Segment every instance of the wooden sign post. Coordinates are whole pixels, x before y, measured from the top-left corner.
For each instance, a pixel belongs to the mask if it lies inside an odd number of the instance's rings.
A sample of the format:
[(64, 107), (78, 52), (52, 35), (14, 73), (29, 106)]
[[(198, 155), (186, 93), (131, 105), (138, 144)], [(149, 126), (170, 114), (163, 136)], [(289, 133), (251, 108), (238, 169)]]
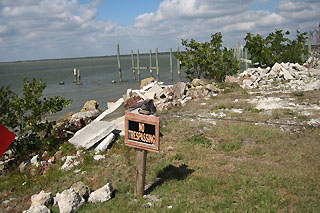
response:
[(145, 180), (146, 170), (146, 165), (147, 151), (160, 152), (160, 142), (159, 137), (160, 133), (159, 128), (160, 118), (155, 116), (143, 115), (135, 113), (129, 112), (125, 112), (125, 144), (131, 147), (136, 148), (137, 153), (136, 158), (136, 177), (135, 196), (138, 198), (144, 195)]

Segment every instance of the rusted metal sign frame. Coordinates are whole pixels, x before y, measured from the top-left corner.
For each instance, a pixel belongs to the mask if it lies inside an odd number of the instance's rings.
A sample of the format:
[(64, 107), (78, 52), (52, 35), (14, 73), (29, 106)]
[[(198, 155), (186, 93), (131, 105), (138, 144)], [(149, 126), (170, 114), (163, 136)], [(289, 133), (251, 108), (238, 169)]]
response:
[[(160, 130), (159, 132), (160, 117), (158, 117), (147, 115), (138, 114), (138, 113), (125, 112), (125, 145), (135, 148), (155, 152), (160, 152)], [(129, 139), (129, 121), (132, 121), (141, 123), (145, 124), (154, 125), (155, 127), (155, 143), (153, 144), (149, 144)]]

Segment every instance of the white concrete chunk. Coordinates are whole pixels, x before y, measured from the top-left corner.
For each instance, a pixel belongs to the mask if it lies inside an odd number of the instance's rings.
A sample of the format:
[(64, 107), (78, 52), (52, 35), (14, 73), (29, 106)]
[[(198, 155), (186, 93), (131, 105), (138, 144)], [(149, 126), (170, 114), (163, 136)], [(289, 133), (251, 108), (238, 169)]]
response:
[(88, 125), (77, 132), (76, 133), (70, 140), (69, 138), (69, 142), (74, 145), (78, 148), (82, 147), (88, 149), (94, 145), (109, 134), (115, 129), (115, 127), (114, 123), (110, 122), (100, 121), (95, 121)]
[(113, 140), (114, 140), (115, 136), (115, 134), (111, 132), (105, 139), (104, 138), (102, 142), (101, 140), (101, 142), (95, 149), (95, 151), (105, 151)]

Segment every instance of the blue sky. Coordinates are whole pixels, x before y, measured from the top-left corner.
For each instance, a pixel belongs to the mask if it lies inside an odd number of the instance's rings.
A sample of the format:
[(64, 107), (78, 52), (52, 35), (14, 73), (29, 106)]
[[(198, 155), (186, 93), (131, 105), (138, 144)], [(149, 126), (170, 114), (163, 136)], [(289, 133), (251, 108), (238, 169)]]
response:
[(13, 0), (0, 0), (0, 61), (32, 60), (37, 59), (96, 56), (111, 55), (116, 54), (116, 42), (120, 43), (121, 53), (126, 54), (139, 48), (141, 52), (147, 52), (151, 49), (159, 48), (159, 51), (167, 51), (171, 48), (181, 47), (181, 39), (189, 39), (193, 38), (199, 41), (205, 41), (210, 39), (210, 35), (218, 32), (222, 33), (225, 46), (233, 47), (238, 42), (244, 45), (244, 38), (248, 32), (266, 35), (275, 29), (307, 31), (317, 28), (320, 18), (320, 1), (316, 0)]
[(156, 11), (161, 1), (159, 0), (148, 0), (150, 1), (142, 0), (105, 0), (100, 2), (99, 8), (98, 19), (103, 20), (112, 20), (118, 22), (122, 25), (131, 25), (134, 23), (135, 17), (136, 17), (141, 14), (148, 12), (148, 13)]

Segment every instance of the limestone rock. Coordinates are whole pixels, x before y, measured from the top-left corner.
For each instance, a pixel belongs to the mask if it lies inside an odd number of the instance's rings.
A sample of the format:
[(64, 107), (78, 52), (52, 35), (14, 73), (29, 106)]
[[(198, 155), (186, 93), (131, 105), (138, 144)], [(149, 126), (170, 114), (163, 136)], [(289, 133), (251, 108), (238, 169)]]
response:
[(60, 213), (66, 213), (75, 212), (80, 206), (84, 204), (85, 201), (83, 197), (82, 197), (72, 189), (69, 189), (64, 191), (60, 194), (61, 193), (57, 193), (55, 199), (59, 208)]
[(86, 102), (80, 112), (84, 112), (88, 111), (97, 110), (99, 105), (96, 100), (90, 100)]
[(21, 162), (19, 166), (19, 170), (20, 172), (24, 172), (25, 168), (30, 164), (30, 161), (24, 161), (26, 162)]
[(142, 88), (151, 83), (152, 81), (153, 83), (155, 79), (152, 77), (148, 78), (146, 78), (142, 80), (141, 79), (140, 88)]
[(82, 112), (74, 113), (71, 118), (69, 123), (71, 124), (78, 121), (82, 119), (83, 121), (87, 123), (90, 119), (92, 120), (96, 118), (97, 116), (98, 118), (99, 112), (100, 114), (99, 110), (89, 110), (91, 111), (86, 111)]
[(75, 160), (77, 157), (78, 156), (67, 156), (66, 159), (65, 163), (62, 165), (61, 170), (69, 170), (75, 166), (80, 164), (80, 162)]
[(95, 155), (94, 158), (94, 160), (98, 161), (105, 160), (105, 156), (103, 155)]
[(40, 165), (39, 161), (39, 157), (40, 156), (36, 155), (35, 156), (34, 155), (30, 161), (33, 166), (39, 167)]
[(49, 213), (51, 212), (50, 209), (49, 210), (46, 206), (42, 205), (33, 205), (35, 206), (31, 206), (28, 210), (22, 212), (25, 213)]
[(86, 186), (83, 182), (79, 181), (81, 182), (78, 182), (72, 185), (71, 189), (72, 189), (82, 197), (86, 200), (87, 200), (90, 194), (90, 190), (89, 190), (88, 186)]
[(109, 183), (107, 184), (101, 188), (95, 191), (90, 194), (89, 199), (88, 201), (94, 203), (100, 202), (104, 202), (110, 200), (112, 195), (113, 189), (111, 183)]
[(202, 86), (207, 84), (201, 79), (193, 79), (191, 84), (192, 84), (193, 87)]
[(187, 84), (184, 82), (179, 82), (175, 84), (172, 89), (173, 91), (173, 93), (174, 97), (181, 98), (185, 95)]
[(31, 198), (31, 206), (43, 205), (47, 205), (51, 203), (53, 198), (52, 193), (50, 192), (46, 193), (46, 192), (42, 190), (39, 194), (32, 195)]

